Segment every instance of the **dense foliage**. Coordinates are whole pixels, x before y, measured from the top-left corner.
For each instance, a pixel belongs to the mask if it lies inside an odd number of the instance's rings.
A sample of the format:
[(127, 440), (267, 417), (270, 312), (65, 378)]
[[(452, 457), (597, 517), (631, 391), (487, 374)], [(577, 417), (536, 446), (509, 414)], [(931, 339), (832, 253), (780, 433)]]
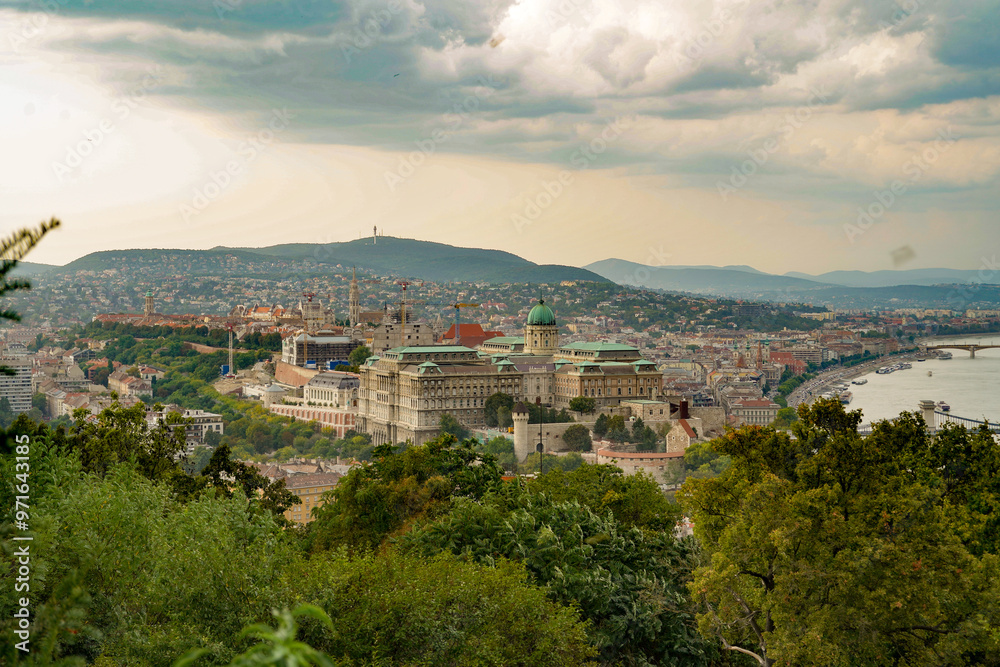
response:
[(695, 525), (695, 532), (710, 557), (696, 573), (691, 589), (704, 602), (700, 622), (704, 634), (715, 634), (736, 651), (753, 653), (763, 665), (940, 665), (997, 664), (1000, 613), (997, 511), (1000, 506), (1000, 455), (990, 432), (948, 427), (932, 439), (918, 415), (904, 415), (892, 422), (879, 422), (870, 436), (858, 436), (859, 411), (846, 412), (837, 400), (800, 407), (792, 434), (745, 426), (716, 441), (715, 449), (731, 458), (731, 465), (716, 478), (688, 480), (680, 496)]

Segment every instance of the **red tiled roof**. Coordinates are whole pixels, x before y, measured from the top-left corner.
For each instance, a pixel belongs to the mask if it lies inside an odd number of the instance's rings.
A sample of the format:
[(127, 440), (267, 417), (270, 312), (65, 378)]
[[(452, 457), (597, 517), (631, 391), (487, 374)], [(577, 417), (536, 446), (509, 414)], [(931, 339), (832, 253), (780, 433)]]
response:
[(764, 407), (770, 407), (774, 406), (779, 407), (781, 406), (767, 399), (742, 399), (733, 403), (745, 407), (757, 408)]
[(454, 323), (441, 338), (441, 342), (448, 341), (459, 343), (467, 347), (473, 348), (492, 338), (504, 335), (498, 331), (484, 331), (481, 325), (477, 323), (460, 323), (459, 336), (458, 341), (455, 341), (455, 327)]

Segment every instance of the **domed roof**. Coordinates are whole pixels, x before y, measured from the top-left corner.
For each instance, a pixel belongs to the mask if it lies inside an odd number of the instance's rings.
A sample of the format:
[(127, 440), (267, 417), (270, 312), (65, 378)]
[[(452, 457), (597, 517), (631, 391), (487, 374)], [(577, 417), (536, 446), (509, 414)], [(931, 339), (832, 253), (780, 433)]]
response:
[(527, 325), (556, 325), (556, 321), (552, 310), (544, 304), (544, 300), (540, 300), (529, 312), (527, 319)]

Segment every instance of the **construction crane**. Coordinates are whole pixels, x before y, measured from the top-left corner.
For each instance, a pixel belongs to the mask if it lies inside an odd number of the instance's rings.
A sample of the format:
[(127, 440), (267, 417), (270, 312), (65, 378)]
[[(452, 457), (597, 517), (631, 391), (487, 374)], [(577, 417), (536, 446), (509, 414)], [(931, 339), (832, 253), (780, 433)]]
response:
[[(396, 280), (395, 284), (400, 285), (402, 292), (402, 298), (400, 303), (401, 307), (401, 346), (405, 346), (406, 316), (406, 291), (408, 286), (415, 283), (407, 280)], [(419, 285), (422, 286), (424, 282), (420, 282)]]
[(478, 303), (457, 303), (452, 305), (455, 310), (455, 339), (457, 340), (460, 336), (460, 313), (462, 308), (470, 308), (474, 307), (478, 308), (482, 305)]
[(228, 335), (228, 365), (226, 371), (223, 375), (223, 377), (235, 377), (233, 341), (233, 323), (227, 323)]
[(482, 304), (476, 303), (456, 303), (430, 302), (423, 301), (419, 302), (410, 302), (414, 304), (419, 303), (434, 306), (447, 306), (455, 309), (455, 325), (454, 336), (456, 341), (460, 336), (460, 311), (462, 308), (481, 307)]
[[(303, 335), (303, 367), (307, 367), (308, 363), (308, 343), (309, 327), (308, 322), (305, 317), (304, 308), (302, 314), (304, 324)], [(307, 299), (307, 303), (311, 303), (316, 294), (311, 292), (303, 292), (303, 296)]]

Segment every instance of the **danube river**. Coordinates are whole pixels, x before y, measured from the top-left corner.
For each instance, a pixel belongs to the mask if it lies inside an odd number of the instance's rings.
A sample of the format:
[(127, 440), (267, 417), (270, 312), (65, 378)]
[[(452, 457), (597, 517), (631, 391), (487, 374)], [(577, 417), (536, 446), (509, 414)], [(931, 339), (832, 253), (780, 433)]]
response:
[[(847, 409), (863, 409), (863, 423), (896, 417), (901, 411), (918, 411), (918, 402), (923, 399), (947, 402), (951, 407), (951, 415), (974, 419), (988, 419), (993, 423), (1000, 422), (1000, 349), (978, 350), (975, 359), (969, 359), (969, 353), (963, 350), (949, 350), (954, 356), (949, 360), (929, 359), (923, 362), (912, 361), (912, 369), (898, 371), (885, 375), (878, 375), (873, 372), (863, 376), (868, 382), (862, 386), (851, 385), (850, 389), (855, 397)], [(1000, 334), (987, 334), (982, 336), (930, 339), (926, 341), (928, 345), (956, 343), (1000, 344)], [(891, 365), (894, 361), (887, 360), (885, 365)]]

